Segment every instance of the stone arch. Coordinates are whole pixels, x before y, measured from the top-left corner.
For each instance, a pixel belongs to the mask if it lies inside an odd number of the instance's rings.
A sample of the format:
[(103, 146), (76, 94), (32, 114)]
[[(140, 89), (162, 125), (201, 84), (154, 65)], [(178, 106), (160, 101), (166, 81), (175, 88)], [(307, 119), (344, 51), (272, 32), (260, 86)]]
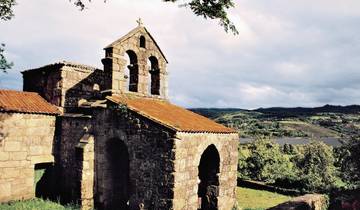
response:
[(144, 36), (142, 34), (139, 39), (139, 44), (141, 48), (146, 48), (146, 40)]
[(128, 208), (130, 196), (130, 166), (129, 153), (128, 148), (124, 142), (117, 138), (110, 138), (105, 145), (105, 165), (104, 170), (106, 181), (106, 185), (104, 209), (120, 209), (127, 210)]
[(218, 151), (214, 144), (207, 147), (201, 156), (200, 161), (198, 168), (199, 183), (198, 187), (199, 209), (202, 210), (218, 210), (219, 181), (220, 165), (220, 156)]
[(159, 63), (158, 59), (154, 56), (150, 56), (149, 59), (150, 63), (149, 78), (149, 88), (147, 89), (151, 90), (148, 92), (152, 95), (160, 95), (160, 72)]
[(126, 81), (127, 90), (133, 92), (138, 92), (138, 80), (139, 74), (138, 61), (137, 54), (132, 50), (128, 50), (126, 51), (127, 57), (127, 63), (124, 74)]

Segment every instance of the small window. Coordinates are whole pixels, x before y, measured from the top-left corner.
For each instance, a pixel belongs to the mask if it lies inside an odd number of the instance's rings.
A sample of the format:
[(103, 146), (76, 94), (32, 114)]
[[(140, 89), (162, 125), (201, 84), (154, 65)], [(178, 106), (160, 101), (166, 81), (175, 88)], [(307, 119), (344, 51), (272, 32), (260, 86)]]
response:
[(146, 41), (144, 36), (140, 36), (140, 47), (142, 48), (146, 48)]
[(100, 86), (99, 85), (95, 83), (93, 86), (93, 91), (100, 91)]

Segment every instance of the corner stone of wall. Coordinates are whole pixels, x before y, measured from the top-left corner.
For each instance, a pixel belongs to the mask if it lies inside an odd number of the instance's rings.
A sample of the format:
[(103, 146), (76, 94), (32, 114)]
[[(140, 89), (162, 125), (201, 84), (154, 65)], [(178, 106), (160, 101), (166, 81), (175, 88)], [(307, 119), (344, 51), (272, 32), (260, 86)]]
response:
[(83, 138), (82, 138), (76, 148), (82, 150), (82, 157), (79, 164), (78, 169), (80, 172), (80, 196), (81, 210), (89, 210), (94, 208), (94, 190), (93, 186), (94, 182), (94, 139), (93, 135), (85, 134)]

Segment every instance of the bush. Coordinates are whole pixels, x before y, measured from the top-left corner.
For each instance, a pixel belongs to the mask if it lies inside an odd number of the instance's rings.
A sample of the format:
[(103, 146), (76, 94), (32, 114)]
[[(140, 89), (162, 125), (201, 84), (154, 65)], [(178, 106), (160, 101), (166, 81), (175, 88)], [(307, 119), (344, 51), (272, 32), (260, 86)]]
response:
[(240, 150), (239, 159), (239, 178), (248, 178), (259, 181), (264, 181), (270, 183), (274, 183), (276, 179), (287, 177), (295, 177), (296, 168), (295, 168), (293, 163), (289, 159), (289, 157), (283, 154), (281, 149), (279, 145), (268, 139), (258, 139), (248, 145), (249, 155), (246, 157)]
[(346, 182), (348, 187), (353, 188), (360, 188), (360, 139), (358, 138), (354, 138), (344, 143), (343, 144), (337, 151), (337, 164), (340, 168), (341, 174), (341, 178)]
[(334, 186), (337, 179), (337, 171), (334, 165), (335, 159), (333, 153), (332, 147), (329, 146), (319, 141), (314, 141), (305, 145), (291, 146), (289, 145), (282, 147), (270, 140), (266, 139), (259, 139), (247, 145), (247, 148), (241, 148), (239, 152), (238, 177), (242, 179), (249, 179), (257, 181), (262, 181), (282, 188), (295, 189), (305, 192), (322, 192), (330, 190), (330, 188)]
[(303, 146), (302, 147), (298, 155), (293, 158), (293, 160), (297, 167), (299, 172), (298, 177), (299, 177), (304, 189), (311, 192), (318, 191), (328, 191), (335, 184), (336, 178), (336, 169), (334, 165), (335, 159), (333, 154), (332, 147), (327, 145), (322, 142), (318, 141), (312, 141), (312, 142)]

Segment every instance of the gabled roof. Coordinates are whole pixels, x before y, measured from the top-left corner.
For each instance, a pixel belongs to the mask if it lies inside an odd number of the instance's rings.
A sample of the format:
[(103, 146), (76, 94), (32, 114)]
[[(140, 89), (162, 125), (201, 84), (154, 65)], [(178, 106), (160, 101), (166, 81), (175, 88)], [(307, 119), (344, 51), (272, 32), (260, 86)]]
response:
[(57, 115), (61, 112), (53, 105), (49, 103), (44, 99), (37, 93), (31, 92), (26, 92), (11, 90), (0, 90), (0, 112), (12, 112), (25, 113), (42, 114)]
[(143, 30), (147, 33), (154, 43), (165, 60), (168, 64), (168, 59), (167, 61), (166, 57), (157, 43), (153, 37), (149, 32), (144, 26), (138, 26), (122, 37), (118, 39), (109, 45), (104, 48), (104, 49), (111, 48), (120, 43), (128, 39), (138, 32), (142, 30)]
[(113, 95), (106, 98), (114, 103), (126, 105), (128, 109), (137, 113), (142, 116), (171, 129), (175, 131), (186, 132), (195, 132), (218, 133), (237, 133), (234, 129), (228, 128), (209, 119), (178, 106), (172, 104), (166, 101), (157, 99), (145, 98), (133, 97), (125, 95)]

